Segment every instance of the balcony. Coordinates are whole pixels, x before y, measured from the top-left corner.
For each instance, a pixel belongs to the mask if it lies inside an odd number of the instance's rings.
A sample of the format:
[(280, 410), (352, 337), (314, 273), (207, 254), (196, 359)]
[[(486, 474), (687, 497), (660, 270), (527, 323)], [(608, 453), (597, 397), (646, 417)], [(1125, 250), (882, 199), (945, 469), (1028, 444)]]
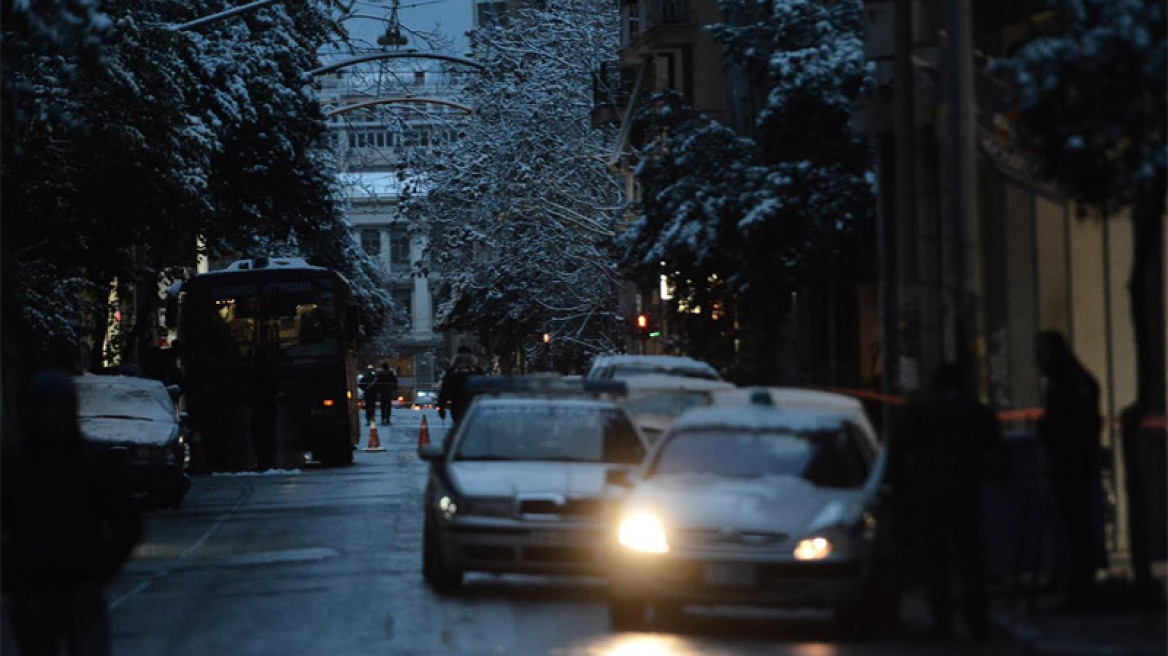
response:
[(622, 5), (622, 45), (627, 47), (656, 29), (678, 26), (688, 26), (694, 24), (694, 14), (691, 0), (630, 0)]
[(606, 125), (616, 125), (620, 123), (622, 114), (630, 99), (635, 81), (635, 74), (621, 67), (619, 61), (602, 62), (600, 69), (592, 73), (593, 95), (593, 107), (591, 113), (591, 124), (594, 129)]

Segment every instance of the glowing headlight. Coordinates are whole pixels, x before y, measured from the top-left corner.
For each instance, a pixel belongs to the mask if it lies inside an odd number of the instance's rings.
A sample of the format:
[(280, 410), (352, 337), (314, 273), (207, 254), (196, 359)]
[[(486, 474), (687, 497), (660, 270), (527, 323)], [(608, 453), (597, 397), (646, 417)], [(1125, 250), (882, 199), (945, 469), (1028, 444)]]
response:
[(443, 495), (439, 500), (437, 505), (446, 520), (450, 520), (458, 511), (458, 507), (449, 496)]
[(632, 550), (648, 553), (665, 553), (670, 549), (663, 527), (657, 518), (647, 513), (637, 513), (626, 516), (619, 527), (618, 540), (621, 545)]
[(793, 553), (797, 560), (818, 560), (827, 557), (832, 551), (832, 544), (827, 538), (821, 537), (814, 537), (800, 540)]

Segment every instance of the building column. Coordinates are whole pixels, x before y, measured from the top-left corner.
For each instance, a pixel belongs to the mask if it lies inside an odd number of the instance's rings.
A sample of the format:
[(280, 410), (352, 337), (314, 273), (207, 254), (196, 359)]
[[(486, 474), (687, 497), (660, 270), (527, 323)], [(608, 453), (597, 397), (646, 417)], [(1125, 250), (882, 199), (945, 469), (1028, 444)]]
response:
[[(413, 307), (412, 318), (412, 332), (418, 335), (430, 336), (433, 331), (433, 320), (432, 297), (429, 285), (428, 276), (420, 274), (414, 274), (414, 286), (412, 302)], [(411, 239), (410, 256), (411, 264), (423, 260), (428, 243), (425, 236), (418, 235)]]
[(381, 227), (379, 230), (380, 243), (378, 255), (378, 261), (384, 265), (386, 271), (391, 270), (391, 263), (390, 259), (391, 253), (391, 248), (390, 231), (388, 227)]

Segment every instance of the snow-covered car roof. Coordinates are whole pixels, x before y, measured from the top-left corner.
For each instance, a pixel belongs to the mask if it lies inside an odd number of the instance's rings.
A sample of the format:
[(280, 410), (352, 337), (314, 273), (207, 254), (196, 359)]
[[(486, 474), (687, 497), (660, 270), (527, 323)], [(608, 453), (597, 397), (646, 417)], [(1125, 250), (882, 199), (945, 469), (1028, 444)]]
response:
[(837, 428), (850, 418), (837, 412), (812, 409), (794, 408), (781, 408), (773, 406), (742, 406), (740, 407), (704, 407), (690, 410), (677, 419), (671, 428), (672, 432), (717, 428), (736, 430), (758, 431), (775, 430), (805, 431), (828, 430)]
[(529, 397), (519, 396), (497, 397), (477, 397), (474, 403), (478, 406), (483, 407), (524, 408), (535, 406), (541, 407), (551, 405), (585, 409), (591, 408), (600, 409), (607, 409), (619, 407), (614, 402), (601, 399), (534, 396)]
[(775, 406), (782, 409), (807, 409), (842, 415), (852, 422), (860, 426), (875, 440), (875, 431), (861, 402), (853, 397), (831, 392), (793, 388), (769, 387), (753, 387), (728, 390), (716, 390), (711, 395), (711, 406), (718, 407), (737, 408), (754, 404), (759, 393), (766, 394)]
[(641, 395), (658, 391), (699, 391), (730, 390), (735, 389), (734, 385), (726, 381), (664, 375), (657, 373), (630, 378), (624, 381), (630, 396)]
[(595, 358), (592, 365), (591, 371), (595, 372), (602, 369), (614, 367), (643, 368), (657, 370), (666, 375), (672, 371), (689, 371), (706, 373), (718, 379), (722, 378), (712, 366), (705, 362), (684, 356), (650, 355), (635, 355), (621, 354), (619, 355), (602, 355)]
[(173, 436), (178, 422), (175, 406), (166, 388), (159, 380), (122, 376), (87, 375), (74, 378), (79, 398), (79, 419), (83, 433), (90, 439), (106, 442), (123, 442), (163, 444)]

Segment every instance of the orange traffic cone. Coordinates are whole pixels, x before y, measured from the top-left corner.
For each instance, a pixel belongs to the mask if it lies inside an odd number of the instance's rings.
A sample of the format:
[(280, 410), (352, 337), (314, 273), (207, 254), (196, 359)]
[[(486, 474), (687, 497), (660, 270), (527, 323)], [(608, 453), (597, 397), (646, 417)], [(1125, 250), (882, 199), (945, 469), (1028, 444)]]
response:
[(423, 415), (417, 446), (420, 447), (429, 445), (431, 440), (429, 432), (427, 419), (425, 415)]
[(370, 428), (367, 446), (363, 451), (370, 452), (382, 452), (386, 450), (381, 445), (379, 438), (377, 427), (375, 422), (370, 422)]

